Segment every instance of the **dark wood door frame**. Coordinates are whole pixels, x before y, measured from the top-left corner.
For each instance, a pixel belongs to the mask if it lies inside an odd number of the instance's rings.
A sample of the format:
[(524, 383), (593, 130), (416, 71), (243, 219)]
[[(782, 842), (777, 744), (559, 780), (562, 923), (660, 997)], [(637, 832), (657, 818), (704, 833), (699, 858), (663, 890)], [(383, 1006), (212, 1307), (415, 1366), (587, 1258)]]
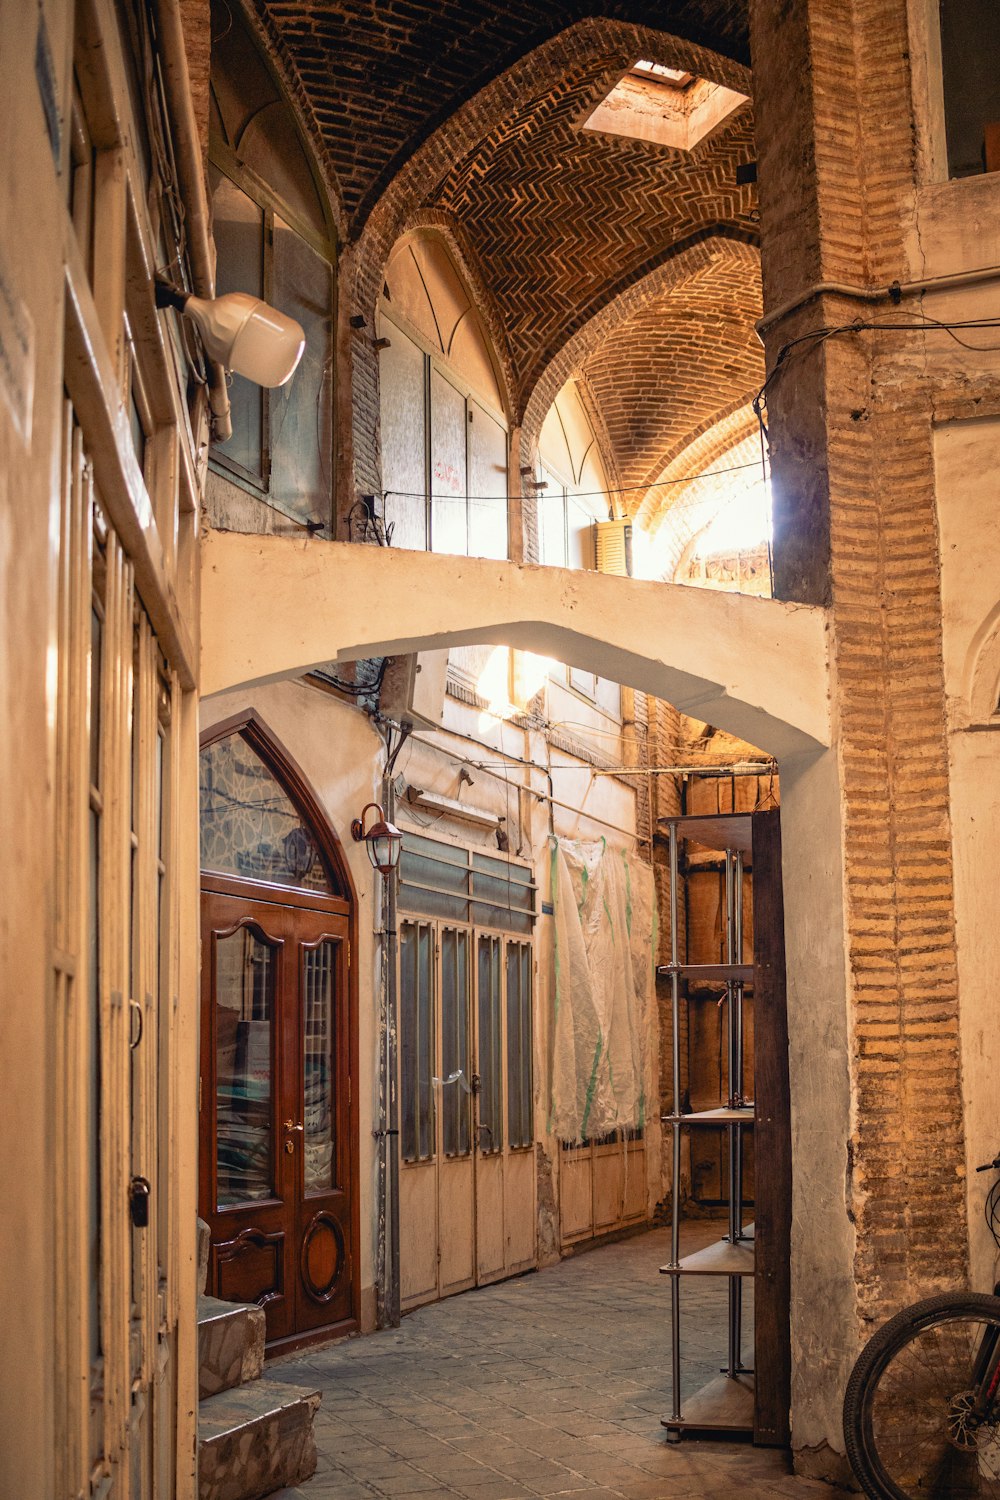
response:
[(754, 974), (754, 1085), (756, 1101), (755, 1128), (755, 1262), (754, 1283), (755, 1369), (754, 1441), (760, 1445), (787, 1446), (790, 1441), (791, 1365), (790, 1336), (790, 1278), (792, 1182), (789, 1061), (782, 884), (780, 811), (768, 810), (752, 814)]
[[(360, 1214), (359, 1045), (359, 1008), (356, 964), (358, 911), (355, 889), (340, 840), (308, 779), (254, 709), (248, 709), (212, 726), (201, 735), (202, 748), (237, 734), (242, 736), (287, 792), (307, 823), (326, 867), (333, 895), (284, 888), (238, 877), (202, 874), (202, 891), (239, 898), (251, 906), (265, 903), (273, 907), (291, 906), (331, 916), (331, 935), (338, 933), (345, 939), (340, 968), (347, 1011), (346, 1038), (346, 1076), (349, 1081), (347, 1111), (351, 1185), (350, 1232), (347, 1250), (350, 1264), (351, 1318), (339, 1318), (323, 1328), (294, 1332), (273, 1342), (268, 1348), (287, 1350), (323, 1339), (360, 1322), (361, 1305)], [(215, 1104), (213, 1088), (201, 1088), (200, 1123), (199, 1199), (202, 1216), (210, 1205)], [(211, 975), (204, 975), (202, 989), (204, 998)], [(212, 962), (209, 952), (203, 952), (203, 965)], [(210, 1059), (202, 1057), (202, 1077)], [(306, 1204), (301, 1205), (298, 1221), (302, 1222)], [(281, 1017), (277, 1018), (279, 1034), (284, 1029)], [(214, 1272), (215, 1246), (211, 1262)]]

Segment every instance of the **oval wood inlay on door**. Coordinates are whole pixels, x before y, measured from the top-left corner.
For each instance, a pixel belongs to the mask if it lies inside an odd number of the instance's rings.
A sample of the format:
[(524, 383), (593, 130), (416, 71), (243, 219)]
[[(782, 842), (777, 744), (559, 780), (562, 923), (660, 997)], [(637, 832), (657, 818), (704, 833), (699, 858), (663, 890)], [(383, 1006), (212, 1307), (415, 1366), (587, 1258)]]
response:
[(314, 1216), (303, 1237), (301, 1256), (302, 1279), (306, 1290), (315, 1301), (322, 1303), (329, 1301), (334, 1294), (343, 1271), (346, 1257), (343, 1233), (335, 1217), (321, 1212)]

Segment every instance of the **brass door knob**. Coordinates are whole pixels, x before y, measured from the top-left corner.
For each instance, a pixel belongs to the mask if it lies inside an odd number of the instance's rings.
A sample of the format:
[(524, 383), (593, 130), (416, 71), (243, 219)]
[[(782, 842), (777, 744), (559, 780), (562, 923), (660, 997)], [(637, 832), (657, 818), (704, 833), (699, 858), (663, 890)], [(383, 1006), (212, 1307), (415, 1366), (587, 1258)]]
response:
[(304, 1125), (301, 1123), (296, 1123), (290, 1120), (286, 1120), (284, 1123), (284, 1127), (286, 1131), (293, 1131), (304, 1132)]

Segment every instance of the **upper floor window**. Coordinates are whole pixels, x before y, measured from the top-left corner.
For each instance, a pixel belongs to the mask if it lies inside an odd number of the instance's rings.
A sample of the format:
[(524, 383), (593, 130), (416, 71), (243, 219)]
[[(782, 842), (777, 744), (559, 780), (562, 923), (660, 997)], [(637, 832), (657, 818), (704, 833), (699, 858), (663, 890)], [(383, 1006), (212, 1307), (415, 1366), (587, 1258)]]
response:
[(389, 341), (380, 354), (382, 465), (385, 523), (393, 546), (455, 554), (500, 558), (508, 557), (508, 429), (496, 367), (483, 324), (443, 240), (432, 233), (404, 236), (387, 263), (379, 336)]
[(949, 176), (953, 178), (1000, 170), (1000, 36), (996, 0), (940, 0), (943, 87)]
[(298, 320), (306, 333), (306, 349), (298, 370), (286, 386), (267, 391), (236, 375), (230, 384), (233, 436), (212, 450), (213, 466), (273, 507), (299, 521), (330, 524), (333, 508), (333, 327), (335, 284), (335, 242), (322, 194), (290, 108), (232, 3), (212, 5), (213, 46), (211, 99), (210, 174), (218, 292), (243, 291), (257, 295)]

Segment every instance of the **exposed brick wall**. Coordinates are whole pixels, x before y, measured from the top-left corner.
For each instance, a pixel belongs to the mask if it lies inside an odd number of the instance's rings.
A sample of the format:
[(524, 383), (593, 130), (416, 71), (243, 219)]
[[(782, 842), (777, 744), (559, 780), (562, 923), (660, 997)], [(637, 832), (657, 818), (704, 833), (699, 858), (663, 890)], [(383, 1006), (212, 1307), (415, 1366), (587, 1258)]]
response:
[[(961, 1089), (951, 847), (931, 425), (933, 371), (913, 361), (913, 345), (863, 334), (830, 340), (820, 352), (798, 359), (777, 383), (771, 406), (772, 455), (782, 490), (776, 548), (776, 577), (785, 596), (830, 599), (845, 835), (845, 907), (853, 1033), (851, 1072), (855, 1105), (846, 1202), (857, 1229), (856, 1274), (861, 1315), (874, 1320), (924, 1291), (962, 1283), (966, 1268)], [(802, 291), (818, 276), (856, 283), (891, 279), (903, 269), (902, 230), (914, 181), (906, 8), (901, 0), (798, 0), (780, 9), (755, 0), (752, 9), (758, 68), (764, 285), (775, 304)], [(856, 317), (859, 305), (846, 299), (815, 300), (768, 335), (769, 360), (791, 335)], [(781, 81), (795, 80), (784, 98), (777, 95), (779, 55)]]
[[(624, 329), (634, 321), (641, 324), (646, 308), (673, 295), (682, 302), (685, 287), (700, 276), (707, 277), (717, 270), (724, 281), (731, 278), (754, 285), (759, 282), (759, 263), (750, 230), (717, 227), (697, 232), (674, 244), (670, 255), (655, 270), (608, 301), (575, 336), (570, 339), (555, 354), (531, 392), (525, 410), (522, 441), (523, 462), (531, 462), (541, 425), (556, 394), (566, 380), (603, 350), (620, 346), (625, 366)], [(661, 465), (667, 467), (703, 429), (711, 428), (720, 418), (730, 416), (732, 403), (721, 400), (712, 415), (699, 424), (679, 424), (683, 436), (676, 438), (676, 416), (665, 401), (661, 412), (664, 424), (675, 423), (675, 438), (673, 446), (665, 437)], [(631, 512), (642, 500), (642, 494), (621, 497)], [(745, 405), (742, 391), (736, 408)], [(616, 469), (622, 460), (615, 450)]]
[(749, 189), (735, 187), (736, 164), (753, 156), (752, 122), (748, 108), (689, 153), (580, 129), (582, 120), (603, 95), (620, 62), (610, 71), (605, 57), (596, 54), (562, 77), (550, 74), (544, 94), (496, 124), (469, 155), (458, 161), (436, 195), (436, 202), (460, 218), (504, 310), (522, 401), (527, 397), (554, 355), (623, 289), (642, 280), (696, 231), (724, 224), (733, 232), (751, 233)]

